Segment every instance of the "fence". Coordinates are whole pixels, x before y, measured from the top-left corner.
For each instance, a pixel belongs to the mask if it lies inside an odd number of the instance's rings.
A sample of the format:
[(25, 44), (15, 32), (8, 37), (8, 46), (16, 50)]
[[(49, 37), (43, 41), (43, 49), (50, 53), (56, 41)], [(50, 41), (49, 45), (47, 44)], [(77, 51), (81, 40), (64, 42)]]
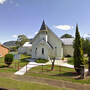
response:
[[(28, 64), (26, 63), (25, 62), (22, 66), (21, 62), (17, 61), (19, 62), (12, 62), (12, 64), (8, 67), (7, 63), (6, 65), (5, 62), (0, 62), (0, 70), (2, 70), (13, 69), (17, 71), (23, 67), (24, 66)], [(8, 63), (9, 63), (9, 62), (8, 61)]]
[(26, 73), (36, 72), (37, 73), (42, 73), (46, 72), (53, 71), (60, 73), (61, 71), (61, 66), (54, 66), (54, 70), (51, 70), (52, 65), (51, 67), (51, 65), (47, 65), (41, 64), (38, 66), (35, 64), (29, 64), (34, 66), (35, 66), (35, 67), (29, 70), (28, 71), (28, 67), (30, 67), (28, 63), (28, 66), (26, 63)]

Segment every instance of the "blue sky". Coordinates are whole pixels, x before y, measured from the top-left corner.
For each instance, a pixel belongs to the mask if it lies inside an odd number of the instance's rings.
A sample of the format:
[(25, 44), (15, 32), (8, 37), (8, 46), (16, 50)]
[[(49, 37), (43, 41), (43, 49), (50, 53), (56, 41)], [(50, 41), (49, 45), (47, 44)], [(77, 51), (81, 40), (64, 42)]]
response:
[(30, 38), (35, 36), (35, 35), (39, 30), (43, 20), (44, 19), (49, 28), (51, 28), (53, 32), (55, 32), (59, 37), (64, 34), (67, 33), (74, 35), (75, 33), (75, 27), (76, 23), (78, 23), (80, 32), (82, 36), (88, 36), (86, 35), (90, 33), (90, 0), (0, 0), (0, 42), (2, 43), (6, 41), (12, 40), (16, 40), (17, 35), (21, 34), (25, 34), (26, 35)]

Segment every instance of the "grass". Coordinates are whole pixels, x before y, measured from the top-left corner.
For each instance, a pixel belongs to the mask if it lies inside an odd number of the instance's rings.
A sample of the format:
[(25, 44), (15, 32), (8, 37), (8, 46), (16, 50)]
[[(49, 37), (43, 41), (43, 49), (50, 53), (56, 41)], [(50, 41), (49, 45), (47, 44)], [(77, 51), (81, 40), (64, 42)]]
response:
[[(72, 65), (74, 65), (74, 61), (73, 57), (69, 57), (71, 58), (68, 58), (67, 62)], [(84, 57), (85, 68), (88, 68), (88, 57)]]
[[(75, 58), (71, 57), (69, 58), (68, 59), (68, 63), (72, 65), (74, 65), (74, 59)], [(88, 57), (84, 57), (84, 62), (86, 66), (88, 63)]]
[(60, 88), (59, 88), (52, 86), (41, 84), (33, 83), (27, 82), (23, 81), (25, 82), (19, 81), (18, 81), (10, 79), (4, 78), (0, 78), (0, 86), (2, 86), (2, 88), (6, 88), (12, 90), (66, 90), (68, 89)]
[[(90, 79), (89, 78), (84, 80), (79, 80), (81, 79), (78, 80), (76, 79), (77, 75), (74, 70), (75, 69), (72, 69), (64, 67), (55, 66), (55, 67), (54, 71), (50, 71), (51, 66), (50, 65), (46, 66), (48, 65), (44, 66), (43, 67), (43, 73), (42, 70), (42, 66), (38, 66), (33, 68), (27, 73), (25, 74), (27, 75), (36, 77), (47, 78), (59, 80), (63, 80), (72, 82), (77, 83), (86, 84), (90, 84)], [(58, 70), (62, 69), (61, 70), (61, 71)]]
[(19, 60), (15, 60), (14, 58), (13, 62), (9, 68), (7, 66), (4, 62), (4, 57), (1, 57), (0, 60), (0, 72), (16, 72), (18, 69), (18, 65), (19, 67), (19, 69), (23, 67), (24, 66), (29, 62), (24, 59), (30, 58), (30, 56), (22, 54), (21, 57), (21, 59)]
[(36, 62), (39, 63), (45, 63), (49, 61), (50, 60), (42, 59), (37, 59)]

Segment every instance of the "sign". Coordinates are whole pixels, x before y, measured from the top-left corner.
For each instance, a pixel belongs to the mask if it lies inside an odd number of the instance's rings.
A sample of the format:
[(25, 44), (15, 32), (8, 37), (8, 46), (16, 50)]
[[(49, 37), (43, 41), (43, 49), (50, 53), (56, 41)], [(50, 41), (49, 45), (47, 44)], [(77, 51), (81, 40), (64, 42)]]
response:
[(22, 54), (16, 54), (14, 55), (14, 59), (15, 59), (19, 60), (21, 55)]

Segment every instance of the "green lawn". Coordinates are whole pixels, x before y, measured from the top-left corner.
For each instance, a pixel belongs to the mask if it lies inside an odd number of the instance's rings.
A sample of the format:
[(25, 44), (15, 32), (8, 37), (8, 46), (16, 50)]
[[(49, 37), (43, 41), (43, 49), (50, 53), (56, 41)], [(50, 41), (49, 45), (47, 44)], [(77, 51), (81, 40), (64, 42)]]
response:
[(23, 55), (22, 53), (21, 58), (20, 60), (13, 60), (13, 62), (10, 67), (9, 69), (6, 64), (4, 62), (4, 57), (1, 57), (0, 60), (0, 72), (16, 72), (18, 69), (18, 65), (19, 67), (19, 69), (23, 67), (24, 66), (29, 62), (24, 59), (30, 58), (31, 57), (27, 55)]
[(50, 60), (42, 59), (38, 59), (34, 61), (36, 61), (36, 63), (45, 63), (49, 61)]
[(59, 88), (52, 86), (41, 84), (33, 83), (27, 82), (23, 81), (25, 82), (19, 81), (18, 81), (10, 79), (4, 78), (0, 78), (0, 85), (2, 88), (6, 88), (12, 90), (66, 90), (68, 89), (60, 88)]
[[(64, 67), (58, 68), (60, 67), (56, 66), (55, 67), (54, 71), (50, 71), (51, 66), (49, 64), (48, 66), (44, 66), (43, 69), (44, 69), (42, 73), (42, 66), (38, 66), (33, 68), (28, 72), (27, 71), (26, 75), (31, 76), (45, 78), (47, 78), (59, 80), (63, 80), (72, 82), (76, 83), (89, 84), (90, 84), (90, 78), (83, 80), (79, 80), (81, 79), (77, 80), (76, 78), (77, 76), (74, 69), (72, 69)], [(62, 69), (61, 70), (61, 71), (58, 70)]]
[[(68, 61), (67, 62), (72, 65), (74, 65), (74, 59), (75, 58), (71, 57), (67, 59)], [(86, 66), (88, 63), (88, 57), (84, 57), (84, 62)]]

